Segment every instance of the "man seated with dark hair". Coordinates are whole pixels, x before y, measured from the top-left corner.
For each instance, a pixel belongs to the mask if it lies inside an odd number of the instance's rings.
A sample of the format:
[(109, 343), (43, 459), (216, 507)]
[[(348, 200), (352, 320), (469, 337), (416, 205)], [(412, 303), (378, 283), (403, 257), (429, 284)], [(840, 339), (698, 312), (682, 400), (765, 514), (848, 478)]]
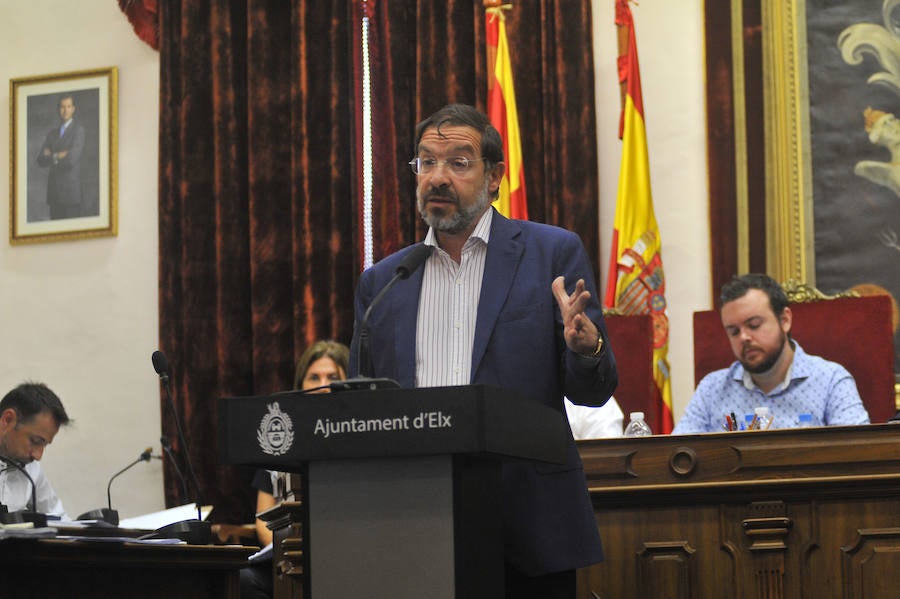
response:
[(723, 431), (727, 415), (742, 419), (759, 407), (767, 407), (773, 428), (800, 427), (800, 415), (808, 415), (806, 425), (814, 426), (867, 424), (869, 418), (851, 374), (841, 365), (805, 353), (800, 345), (790, 337), (792, 315), (785, 292), (772, 278), (761, 274), (748, 274), (735, 278), (724, 286), (720, 294), (722, 323), (737, 361), (728, 368), (710, 373), (701, 380), (683, 416), (671, 434)]
[(60, 427), (68, 424), (70, 420), (58, 396), (45, 385), (38, 383), (23, 383), (6, 394), (0, 402), (0, 484), (0, 502), (11, 512), (32, 508), (32, 483), (12, 462), (16, 463), (28, 473), (34, 483), (36, 511), (42, 513), (67, 519), (62, 503), (42, 471), (39, 462), (46, 446), (52, 442)]

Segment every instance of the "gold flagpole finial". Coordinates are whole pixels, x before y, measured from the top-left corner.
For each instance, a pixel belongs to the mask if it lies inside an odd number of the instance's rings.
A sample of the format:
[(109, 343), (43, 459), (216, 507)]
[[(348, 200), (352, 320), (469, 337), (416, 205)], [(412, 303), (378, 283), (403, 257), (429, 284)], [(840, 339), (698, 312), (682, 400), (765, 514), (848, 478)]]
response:
[(505, 18), (503, 12), (505, 10), (512, 10), (512, 4), (503, 0), (483, 0), (483, 4), (485, 8), (486, 14), (490, 15), (492, 19), (499, 17), (502, 21)]

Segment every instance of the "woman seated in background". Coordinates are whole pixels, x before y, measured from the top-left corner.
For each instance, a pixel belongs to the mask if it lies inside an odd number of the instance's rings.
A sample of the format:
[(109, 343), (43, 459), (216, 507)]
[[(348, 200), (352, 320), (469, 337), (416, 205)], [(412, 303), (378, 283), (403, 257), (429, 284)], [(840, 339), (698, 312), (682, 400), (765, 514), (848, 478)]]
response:
[[(312, 393), (326, 393), (330, 391), (328, 385), (332, 382), (346, 379), (349, 360), (349, 348), (341, 343), (329, 340), (320, 340), (308, 347), (301, 356), (297, 365), (294, 380), (294, 388)], [(272, 597), (272, 581), (271, 562), (266, 562), (255, 567), (241, 569), (241, 598)], [(257, 489), (256, 514), (263, 512), (277, 505), (274, 489), (278, 478), (277, 472), (260, 469), (255, 472), (252, 486)], [(273, 542), (273, 534), (264, 521), (257, 518), (255, 522), (259, 545), (266, 546)]]

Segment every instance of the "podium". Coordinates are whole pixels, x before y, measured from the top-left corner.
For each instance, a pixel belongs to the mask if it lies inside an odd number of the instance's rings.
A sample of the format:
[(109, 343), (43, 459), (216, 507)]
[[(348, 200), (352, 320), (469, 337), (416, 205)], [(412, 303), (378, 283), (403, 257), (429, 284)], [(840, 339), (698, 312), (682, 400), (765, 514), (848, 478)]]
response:
[(561, 413), (504, 389), (481, 385), (454, 387), (349, 391), (324, 395), (283, 394), (270, 396), (222, 398), (219, 407), (221, 461), (303, 474), (304, 596), (320, 599), (358, 597), (494, 599), (503, 595), (504, 573), (501, 510), (501, 464), (506, 458), (565, 463), (568, 427)]

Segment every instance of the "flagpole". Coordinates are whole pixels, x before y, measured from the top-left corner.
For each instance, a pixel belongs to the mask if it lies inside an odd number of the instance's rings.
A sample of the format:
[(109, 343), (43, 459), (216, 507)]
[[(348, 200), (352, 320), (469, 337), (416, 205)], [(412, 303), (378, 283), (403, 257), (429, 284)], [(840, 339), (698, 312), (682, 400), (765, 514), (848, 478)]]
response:
[(492, 125), (499, 131), (503, 144), (503, 149), (506, 168), (497, 197), (493, 204), (498, 211), (506, 217), (527, 220), (528, 216), (524, 170), (511, 60), (505, 25), (505, 12), (512, 10), (512, 4), (501, 0), (483, 0), (485, 11), (485, 26), (487, 69), (487, 113)]

